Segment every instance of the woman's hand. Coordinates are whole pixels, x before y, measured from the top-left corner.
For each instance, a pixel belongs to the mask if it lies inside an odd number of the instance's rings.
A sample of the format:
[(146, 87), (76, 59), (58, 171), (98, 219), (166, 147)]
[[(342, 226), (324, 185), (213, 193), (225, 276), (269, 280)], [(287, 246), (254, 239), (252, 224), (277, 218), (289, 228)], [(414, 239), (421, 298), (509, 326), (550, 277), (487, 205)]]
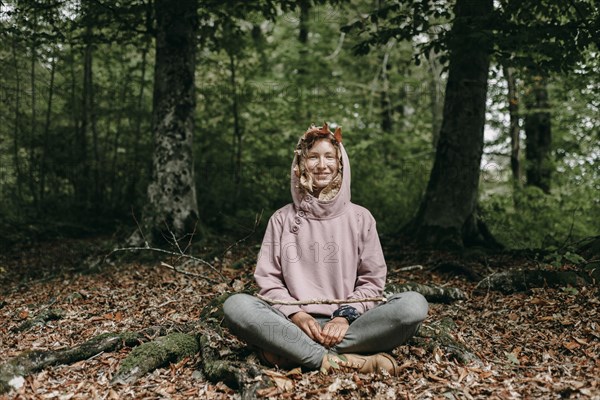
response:
[(321, 332), (322, 338), (321, 344), (326, 347), (332, 347), (336, 345), (341, 342), (345, 335), (349, 327), (349, 323), (346, 318), (340, 317), (335, 317), (330, 321), (325, 324)]
[(322, 343), (323, 339), (322, 335), (322, 331), (318, 322), (309, 314), (303, 311), (301, 311), (294, 314), (290, 317), (291, 321), (307, 334), (310, 338), (319, 343)]

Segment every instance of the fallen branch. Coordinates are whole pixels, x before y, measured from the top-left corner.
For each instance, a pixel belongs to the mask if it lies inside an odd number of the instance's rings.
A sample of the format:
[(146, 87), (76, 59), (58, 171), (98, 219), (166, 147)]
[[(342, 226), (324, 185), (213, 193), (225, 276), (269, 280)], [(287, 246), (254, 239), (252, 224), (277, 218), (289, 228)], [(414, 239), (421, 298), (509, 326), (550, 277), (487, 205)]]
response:
[(388, 300), (384, 297), (372, 297), (356, 299), (316, 299), (293, 301), (287, 301), (271, 299), (258, 294), (256, 296), (260, 299), (270, 304), (287, 305), (297, 305), (320, 304), (346, 304), (368, 302), (385, 302)]
[(18, 388), (23, 384), (25, 376), (43, 369), (52, 365), (65, 364), (69, 364), (90, 358), (102, 352), (110, 352), (118, 350), (125, 346), (136, 346), (144, 341), (148, 340), (147, 337), (155, 335), (161, 329), (150, 328), (140, 332), (110, 333), (103, 334), (96, 336), (80, 345), (69, 349), (50, 351), (42, 351), (38, 350), (26, 352), (10, 360), (4, 364), (0, 365), (0, 393), (6, 392), (13, 388)]
[[(196, 261), (208, 267), (212, 270), (219, 275), (223, 282), (227, 282), (227, 278), (224, 277), (220, 271), (211, 264), (204, 260), (184, 253), (179, 253), (163, 249), (146, 246), (147, 247), (135, 247), (117, 248), (112, 250), (105, 258), (105, 259), (111, 256), (113, 253), (125, 251), (152, 251), (166, 254), (179, 257), (177, 258), (186, 258), (191, 260)], [(202, 275), (198, 275), (198, 277), (202, 277), (204, 279), (210, 280), (210, 278)], [(174, 269), (176, 270), (174, 271), (181, 272), (181, 270)]]
[(410, 265), (412, 266), (408, 266), (394, 269), (394, 272), (403, 272), (415, 270), (422, 270), (425, 268), (421, 265)]
[(545, 287), (564, 287), (568, 286), (577, 287), (593, 284), (597, 285), (600, 280), (600, 271), (590, 268), (584, 268), (583, 271), (569, 270), (562, 271), (556, 270), (546, 270), (542, 269), (534, 270), (513, 270), (489, 275), (478, 283), (474, 290), (478, 292), (489, 290), (496, 290), (506, 294), (518, 292), (526, 291), (532, 288)]
[(118, 383), (129, 384), (134, 382), (139, 378), (149, 372), (174, 362), (178, 362), (186, 357), (190, 357), (196, 354), (199, 350), (198, 341), (194, 334), (189, 334), (177, 332), (159, 338), (153, 341), (145, 343), (135, 348), (122, 362), (118, 372), (113, 378), (111, 383)]
[(457, 288), (449, 288), (433, 285), (426, 285), (414, 282), (408, 282), (410, 283), (398, 284), (392, 284), (387, 286), (384, 292), (388, 296), (396, 293), (400, 293), (408, 291), (414, 291), (420, 293), (430, 302), (437, 303), (450, 303), (459, 300), (463, 300), (467, 298), (466, 294), (461, 290)]

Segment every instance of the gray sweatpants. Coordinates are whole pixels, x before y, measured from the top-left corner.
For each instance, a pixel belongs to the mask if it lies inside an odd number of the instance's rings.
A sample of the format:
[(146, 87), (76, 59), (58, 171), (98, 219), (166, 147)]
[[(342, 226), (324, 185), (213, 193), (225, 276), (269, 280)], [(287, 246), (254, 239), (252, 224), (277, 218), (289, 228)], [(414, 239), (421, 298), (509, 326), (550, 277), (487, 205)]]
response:
[[(228, 298), (224, 304), (225, 325), (236, 335), (250, 344), (288, 359), (310, 369), (319, 369), (323, 358), (328, 351), (339, 353), (373, 353), (392, 350), (405, 342), (416, 333), (422, 321), (426, 318), (428, 311), (428, 303), (421, 294), (414, 292), (403, 292), (392, 296), (384, 303), (366, 312), (351, 324), (342, 341), (337, 345), (329, 349), (314, 341), (290, 320), (280, 312), (262, 300), (247, 294), (235, 294)], [(316, 320), (323, 326), (330, 318), (315, 316)]]

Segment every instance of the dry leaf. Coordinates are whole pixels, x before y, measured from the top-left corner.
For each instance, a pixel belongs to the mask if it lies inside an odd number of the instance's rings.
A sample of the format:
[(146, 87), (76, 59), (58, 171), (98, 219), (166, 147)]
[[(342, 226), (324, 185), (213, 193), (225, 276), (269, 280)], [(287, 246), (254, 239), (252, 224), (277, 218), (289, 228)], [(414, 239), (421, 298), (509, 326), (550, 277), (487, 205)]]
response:
[(563, 344), (563, 346), (569, 350), (573, 350), (580, 347), (580, 344), (576, 342), (572, 341), (574, 342), (571, 342)]

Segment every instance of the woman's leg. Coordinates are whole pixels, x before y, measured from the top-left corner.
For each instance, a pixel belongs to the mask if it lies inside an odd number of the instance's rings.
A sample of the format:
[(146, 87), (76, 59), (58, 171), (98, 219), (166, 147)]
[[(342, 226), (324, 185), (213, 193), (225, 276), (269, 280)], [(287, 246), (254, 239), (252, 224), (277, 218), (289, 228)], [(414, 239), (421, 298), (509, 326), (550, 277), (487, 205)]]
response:
[(372, 353), (390, 351), (404, 343), (416, 333), (422, 322), (427, 317), (428, 309), (428, 303), (422, 295), (416, 292), (406, 292), (395, 294), (389, 298), (387, 302), (366, 312), (351, 324), (343, 340), (331, 350), (340, 353)]
[(250, 344), (272, 353), (286, 358), (298, 364), (311, 369), (316, 369), (320, 368), (323, 358), (327, 352), (325, 348), (312, 340), (304, 332), (281, 313), (263, 301), (253, 296), (245, 294), (236, 294), (229, 297), (223, 305), (226, 326), (236, 335)]

